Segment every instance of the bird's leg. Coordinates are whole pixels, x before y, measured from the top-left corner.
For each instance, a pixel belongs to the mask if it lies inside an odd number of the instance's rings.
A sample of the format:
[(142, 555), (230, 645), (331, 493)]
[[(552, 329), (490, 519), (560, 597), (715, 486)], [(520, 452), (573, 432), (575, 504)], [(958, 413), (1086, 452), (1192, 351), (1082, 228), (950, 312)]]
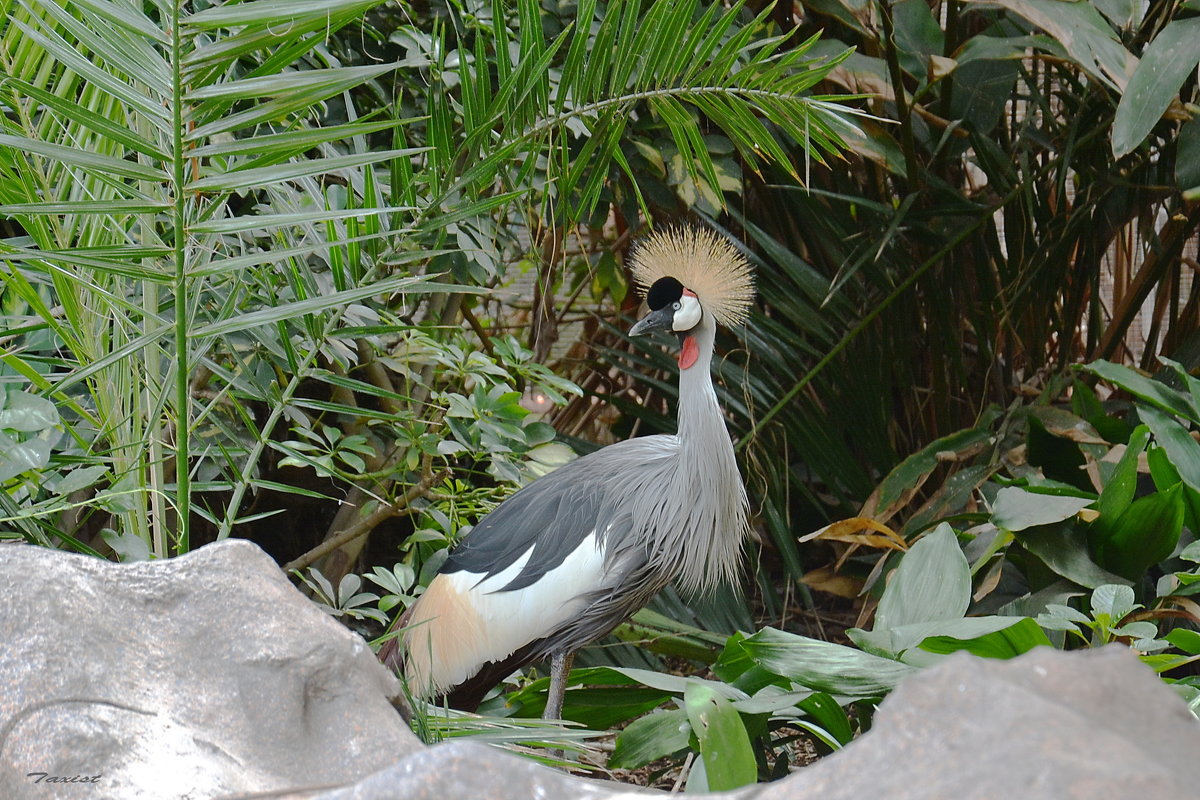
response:
[(574, 651), (559, 651), (551, 654), (551, 678), (546, 707), (543, 715), (543, 719), (561, 719), (566, 686), (574, 656)]

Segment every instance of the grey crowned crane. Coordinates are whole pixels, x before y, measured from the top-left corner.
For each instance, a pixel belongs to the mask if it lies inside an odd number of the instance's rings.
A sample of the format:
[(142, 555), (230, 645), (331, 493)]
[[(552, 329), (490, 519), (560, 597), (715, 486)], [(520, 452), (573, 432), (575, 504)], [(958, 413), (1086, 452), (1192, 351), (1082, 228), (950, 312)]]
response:
[[(747, 528), (747, 498), (709, 372), (717, 326), (742, 324), (755, 294), (750, 267), (732, 244), (706, 228), (685, 227), (652, 234), (635, 246), (631, 269), (651, 311), (630, 329), (630, 336), (662, 330), (675, 332), (680, 339), (678, 425), (676, 435), (650, 435), (612, 444), (566, 465), (524, 487), (489, 513), (461, 540), (421, 597), (402, 615), (404, 672), (413, 693), (429, 698), (444, 697), (452, 707), (473, 710), (490, 689), (519, 667), (550, 657), (552, 678), (546, 718), (559, 718), (572, 655), (579, 648), (610, 632), (674, 579), (685, 592), (696, 593), (736, 579)], [(382, 658), (396, 667), (396, 648)]]

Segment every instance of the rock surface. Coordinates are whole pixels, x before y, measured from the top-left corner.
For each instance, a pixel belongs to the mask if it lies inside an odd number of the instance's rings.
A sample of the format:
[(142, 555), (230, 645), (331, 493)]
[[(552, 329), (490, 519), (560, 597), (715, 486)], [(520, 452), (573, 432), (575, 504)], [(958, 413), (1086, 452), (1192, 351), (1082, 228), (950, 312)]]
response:
[[(1179, 800), (1200, 796), (1200, 727), (1173, 692), (1121, 646), (1066, 653), (1043, 648), (1011, 661), (992, 661), (959, 654), (906, 680), (880, 705), (872, 731), (838, 753), (777, 782), (710, 797), (731, 800), (1057, 800)], [(476, 745), (457, 743), (430, 748), (348, 788), (314, 796), (312, 800), (410, 800), (554, 798), (629, 798), (635, 794), (570, 778)]]
[(1200, 795), (1200, 726), (1174, 692), (1121, 645), (1067, 653), (1040, 647), (1012, 661), (981, 659), (961, 653), (902, 682), (878, 709), (873, 729), (847, 748), (782, 781), (739, 796), (759, 800), (802, 798), (829, 800), (952, 798), (959, 800), (1069, 800), (1077, 798), (1092, 800), (1179, 800)]
[[(362, 641), (299, 594), (266, 555), (249, 542), (227, 541), (170, 561), (121, 565), (19, 544), (0, 548), (0, 800), (75, 798), (105, 800), (238, 797), (257, 792), (307, 800), (523, 800), (527, 798), (605, 800), (646, 794), (566, 775), (485, 745), (461, 741), (423, 748), (387, 701), (399, 688)], [(1121, 646), (1063, 654), (1043, 647), (1012, 661), (990, 661), (959, 654), (904, 681), (877, 711), (874, 728), (849, 747), (778, 782), (723, 795), (731, 800), (934, 800), (1171, 799), (1200, 796), (1200, 727), (1173, 692)]]
[(171, 560), (120, 565), (32, 546), (0, 545), (0, 798), (202, 799), (306, 785), (340, 785), (379, 770), (422, 747), (387, 701), (399, 688), (395, 678), (379, 664), (365, 643), (294, 589), (275, 563), (254, 544), (231, 539)]

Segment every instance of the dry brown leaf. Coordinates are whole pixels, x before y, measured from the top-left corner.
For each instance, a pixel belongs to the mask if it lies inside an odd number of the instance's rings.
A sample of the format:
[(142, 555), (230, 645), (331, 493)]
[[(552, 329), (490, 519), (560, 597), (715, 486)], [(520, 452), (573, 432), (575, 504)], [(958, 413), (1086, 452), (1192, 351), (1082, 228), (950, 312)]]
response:
[(995, 590), (999, 583), (1001, 576), (1005, 559), (1001, 558), (996, 560), (981, 582), (979, 587), (973, 596), (973, 601), (978, 602)]
[[(800, 538), (800, 543), (816, 539), (837, 541), (883, 549), (899, 550), (903, 551), (909, 549), (905, 539), (885, 524), (869, 517), (854, 517), (835, 522), (819, 530)], [(863, 531), (873, 531), (876, 533), (867, 533)]]
[(1092, 425), (1069, 411), (1051, 406), (1033, 408), (1033, 413), (1044, 426), (1050, 434), (1082, 444), (1108, 444), (1107, 440), (1100, 436)]
[(829, 567), (825, 566), (806, 572), (801, 581), (805, 585), (814, 590), (828, 593), (851, 600), (857, 597), (864, 583), (861, 578), (839, 574)]

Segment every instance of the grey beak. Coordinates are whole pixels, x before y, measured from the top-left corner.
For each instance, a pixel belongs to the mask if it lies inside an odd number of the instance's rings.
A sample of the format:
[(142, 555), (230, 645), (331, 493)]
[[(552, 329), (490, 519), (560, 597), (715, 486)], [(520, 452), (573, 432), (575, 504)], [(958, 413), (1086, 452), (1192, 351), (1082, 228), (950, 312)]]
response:
[(629, 336), (636, 336), (660, 330), (672, 330), (674, 314), (674, 309), (669, 305), (648, 314), (637, 322), (629, 331)]

